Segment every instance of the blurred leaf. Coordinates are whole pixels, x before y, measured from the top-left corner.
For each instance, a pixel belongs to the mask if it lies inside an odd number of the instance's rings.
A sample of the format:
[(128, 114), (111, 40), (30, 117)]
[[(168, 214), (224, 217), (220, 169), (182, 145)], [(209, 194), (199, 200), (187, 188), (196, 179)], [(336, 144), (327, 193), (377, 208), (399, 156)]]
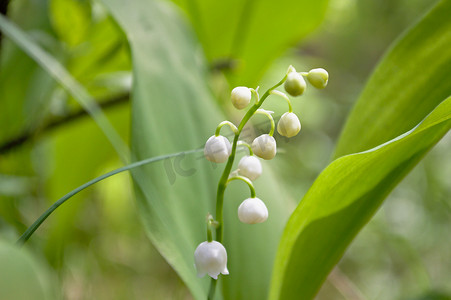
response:
[[(132, 150), (135, 160), (173, 152), (201, 147), (208, 137), (212, 135), (217, 124), (223, 120), (207, 88), (202, 57), (198, 56), (198, 45), (194, 42), (192, 34), (171, 7), (160, 1), (135, 1), (133, 6), (118, 0), (104, 0), (110, 9), (129, 39), (134, 71), (132, 98)], [(217, 185), (223, 166), (209, 163), (202, 155), (182, 156), (134, 171), (133, 176), (139, 212), (150, 239), (159, 251), (187, 285), (195, 299), (205, 299), (210, 281), (207, 277), (201, 279), (196, 276), (193, 255), (196, 246), (206, 239), (206, 213), (215, 211), (214, 206)], [(228, 252), (230, 276), (220, 276), (220, 282), (224, 283), (223, 296), (228, 299), (264, 299), (267, 295), (273, 260), (280, 235), (288, 215), (287, 199), (279, 190), (269, 170), (265, 168), (265, 174), (257, 183), (257, 192), (266, 203), (270, 212), (270, 219), (264, 224), (249, 226), (238, 221), (237, 209), (241, 201), (247, 198), (249, 192), (245, 186), (231, 185), (226, 194), (224, 213), (225, 217), (225, 246)]]
[(401, 134), (414, 126), (419, 122), (443, 100), (451, 94), (451, 33), (451, 22), (449, 22), (449, 13), (451, 9), (451, 0), (442, 0), (426, 16), (400, 39), (394, 45), (384, 57), (374, 72), (356, 104), (345, 126), (337, 146), (335, 157), (369, 149), (387, 141)]
[[(0, 143), (2, 144), (13, 139), (25, 131), (33, 131), (40, 126), (42, 119), (46, 116), (51, 89), (56, 85), (45, 72), (30, 58), (15, 45), (12, 41), (8, 40), (2, 31), (2, 39), (0, 57), (0, 129)], [(29, 1), (19, 0), (8, 6), (8, 15), (16, 22), (34, 33), (35, 40), (42, 41), (50, 31), (47, 15), (47, 3), (43, 1)], [(24, 230), (24, 215), (20, 207), (34, 191), (35, 185), (23, 182), (23, 188), (2, 179), (4, 183), (12, 193), (16, 188), (16, 195), (0, 195), (0, 218), (13, 226), (19, 231)], [(35, 174), (31, 161), (29, 147), (24, 147), (18, 151), (7, 154), (0, 154), (0, 173), (13, 176), (31, 176)]]
[[(63, 65), (37, 45), (29, 36), (4, 17), (0, 15), (0, 28), (9, 37), (41, 66), (40, 72), (46, 71), (68, 91), (91, 115), (101, 130), (92, 129), (92, 123), (88, 123), (86, 127), (81, 123), (72, 124), (71, 130), (66, 127), (63, 134), (57, 136), (54, 157), (56, 166), (52, 171), (48, 184), (47, 193), (52, 202), (72, 188), (86, 181), (86, 179), (95, 176), (104, 163), (111, 160), (114, 153), (106, 140), (102, 138), (102, 133), (106, 135), (110, 142), (122, 156), (123, 160), (127, 162), (128, 156), (126, 147), (116, 129), (121, 130), (123, 137), (127, 131), (128, 120), (128, 110), (116, 111), (113, 118), (117, 122), (117, 127), (112, 126), (107, 116), (101, 111), (92, 97), (82, 85), (76, 81)], [(70, 234), (78, 230), (72, 226), (84, 203), (80, 201), (72, 206), (61, 210), (56, 219), (54, 224), (49, 231), (49, 235), (46, 253), (52, 263), (56, 265), (60, 262), (65, 252), (62, 246), (67, 242), (66, 238), (73, 235)], [(37, 85), (36, 90), (41, 89)]]
[[(106, 15), (100, 20), (98, 20), (92, 24), (84, 42), (75, 53), (71, 56), (68, 67), (73, 75), (81, 82), (86, 84), (89, 89), (94, 85), (93, 81), (101, 74), (106, 74), (113, 76), (114, 72), (127, 71), (131, 71), (131, 64), (129, 55), (129, 51), (126, 39), (122, 32), (110, 16)], [(95, 96), (99, 92), (95, 93), (91, 88), (90, 92)]]
[(271, 62), (282, 54), (288, 47), (293, 46), (317, 27), (321, 23), (326, 11), (328, 0), (311, 1), (305, 0), (294, 1), (290, 0), (281, 0), (277, 1), (267, 0), (258, 1), (252, 0), (213, 1), (205, 0), (195, 1), (173, 0), (187, 12), (195, 29), (209, 61), (214, 63), (225, 62), (229, 60), (238, 60), (237, 72), (232, 74), (232, 79), (241, 85), (255, 85)]
[[(105, 164), (113, 162), (120, 165), (117, 155), (108, 140), (103, 133), (93, 121), (87, 117), (73, 123), (65, 125), (51, 134), (51, 140), (43, 146), (41, 150), (49, 155), (53, 168), (46, 171), (45, 193), (48, 205), (76, 187), (97, 176), (103, 169)], [(83, 220), (83, 214), (87, 211), (92, 211), (96, 194), (96, 189), (89, 189), (82, 192), (72, 198), (69, 205), (59, 208), (57, 213), (49, 221), (49, 225), (45, 231), (46, 241), (45, 254), (53, 266), (61, 266), (64, 256), (69, 248), (75, 246), (73, 244), (86, 242), (80, 233), (84, 228), (88, 232), (90, 226), (93, 231), (97, 222), (101, 222), (100, 216), (94, 220)], [(129, 130), (129, 108), (125, 106), (107, 112), (107, 117), (115, 125), (115, 130), (127, 141)]]
[(17, 45), (31, 57), (59, 83), (75, 98), (91, 116), (106, 136), (124, 162), (128, 160), (128, 149), (103, 112), (92, 97), (83, 86), (74, 79), (70, 73), (66, 70), (62, 64), (36, 44), (29, 36), (18, 27), (2, 15), (0, 13), (0, 28), (4, 34), (14, 41)]
[[(50, 77), (24, 52), (11, 41), (6, 38), (5, 33), (2, 32), (2, 43), (0, 59), (0, 101), (1, 105), (0, 124), (0, 142), (6, 141), (16, 136), (24, 131), (35, 127), (40, 124), (37, 121), (45, 115), (45, 112), (48, 107), (46, 103), (50, 97), (49, 91), (54, 87), (55, 83), (48, 80)], [(8, 14), (16, 22), (26, 28), (33, 28), (35, 33), (40, 33), (34, 36), (35, 40), (42, 41), (42, 37), (50, 32), (47, 15), (47, 7), (45, 2), (37, 2), (19, 1), (9, 6)], [(34, 109), (34, 103), (39, 103), (39, 109)]]
[(32, 180), (32, 178), (23, 176), (12, 176), (0, 174), (0, 196), (12, 196), (25, 195), (29, 192)]
[(451, 300), (451, 295), (448, 294), (443, 292), (437, 291), (429, 291), (431, 292), (427, 292), (426, 294), (419, 297), (411, 298), (408, 299), (412, 300)]
[(444, 101), (423, 121), (415, 128), (387, 143), (367, 151), (339, 158), (330, 164), (319, 176), (292, 215), (286, 227), (281, 241), (273, 275), (270, 299), (298, 299), (300, 294), (305, 299), (313, 299), (329, 272), (338, 261), (351, 241), (376, 211), (384, 199), (397, 184), (441, 138), (451, 127), (451, 96)]
[[(41, 46), (52, 55), (59, 58), (64, 57), (66, 67), (77, 80), (86, 86), (91, 94), (102, 99), (108, 94), (123, 92), (123, 86), (119, 92), (117, 81), (113, 86), (103, 79), (102, 86), (93, 84), (93, 79), (103, 73), (118, 71), (130, 70), (130, 64), (124, 36), (111, 18), (103, 11), (103, 16), (98, 6), (94, 15), (95, 19), (91, 22), (89, 4), (85, 1), (61, 1), (57, 0), (53, 12), (66, 22), (66, 27), (71, 27), (72, 30), (58, 28), (58, 23), (53, 22), (53, 28), (50, 27), (47, 13), (49, 9), (46, 2), (20, 0), (11, 6), (8, 15), (20, 27), (28, 28), (28, 37)], [(66, 98), (56, 97), (55, 89), (56, 83), (46, 70), (42, 69), (37, 63), (10, 40), (5, 38), (0, 57), (1, 61), (0, 70), (0, 96), (3, 114), (0, 115), (0, 124), (5, 129), (0, 132), (0, 141), (5, 141), (13, 139), (24, 132), (35, 132), (42, 128), (42, 123), (56, 114), (60, 114), (68, 110)], [(70, 2), (85, 10), (83, 19), (86, 23), (84, 27), (90, 26), (89, 31), (82, 37), (86, 40), (77, 47), (61, 47), (62, 43), (52, 37), (53, 31), (64, 33), (63, 38), (72, 34), (81, 28), (76, 24), (69, 25), (72, 14), (68, 19), (68, 14), (56, 11), (61, 5), (71, 7)]]
[[(52, 0), (59, 4), (55, 6), (77, 5), (85, 11), (79, 13), (84, 15), (84, 23), (85, 31), (82, 36), (83, 40), (75, 47), (65, 47), (67, 59), (66, 60), (66, 67), (75, 78), (87, 88), (90, 94), (98, 98), (106, 98), (105, 94), (124, 93), (124, 85), (118, 84), (118, 76), (123, 76), (124, 73), (131, 77), (131, 64), (129, 55), (129, 51), (126, 39), (123, 33), (112, 18), (108, 14), (105, 7), (98, 3), (93, 4), (92, 13), (92, 17), (90, 14), (91, 7), (86, 7), (89, 3), (82, 3), (77, 0), (64, 1), (56, 0)], [(74, 20), (69, 25), (70, 20), (65, 20), (63, 25), (54, 22), (54, 30), (58, 32), (65, 31), (58, 26), (67, 26), (77, 27)], [(54, 13), (59, 19), (61, 12), (57, 10)], [(126, 86), (126, 91), (130, 91), (130, 86)], [(72, 2), (76, 4), (69, 4)]]
[(49, 275), (45, 269), (43, 269), (39, 262), (25, 250), (0, 239), (0, 299), (30, 299), (43, 300), (56, 299), (51, 293)]
[(67, 43), (71, 47), (83, 42), (85, 35), (89, 28), (90, 22), (90, 7), (87, 2), (76, 0), (50, 0), (50, 14), (52, 23), (55, 30), (58, 35), (59, 39)]

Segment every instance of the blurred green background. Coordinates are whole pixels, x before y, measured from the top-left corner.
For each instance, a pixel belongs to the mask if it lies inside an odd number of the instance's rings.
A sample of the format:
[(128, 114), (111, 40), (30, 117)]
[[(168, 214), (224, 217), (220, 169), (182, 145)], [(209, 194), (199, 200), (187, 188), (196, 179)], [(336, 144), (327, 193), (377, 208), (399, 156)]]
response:
[[(271, 39), (282, 39), (284, 35), (266, 36), (264, 30), (274, 22), (282, 22), (286, 16), (277, 14), (258, 32), (253, 24), (238, 24), (254, 33), (244, 43), (230, 41), (237, 38), (226, 34), (216, 37), (217, 45), (211, 46), (211, 28), (196, 18), (186, 1), (174, 1), (193, 27), (199, 40), (205, 45), (205, 54), (208, 60), (208, 84), (219, 105), (232, 121), (238, 121), (239, 114), (233, 111), (228, 101), (229, 90), (236, 85), (267, 87), (278, 81), (290, 63), (300, 71), (322, 66), (330, 72), (329, 86), (320, 92), (310, 89), (304, 99), (293, 101), (294, 110), (299, 113), (303, 128), (302, 134), (291, 140), (278, 139), (281, 155), (273, 168), (292, 198), (300, 200), (316, 177), (329, 162), (345, 119), (376, 63), (394, 40), (433, 6), (437, 1), (403, 0), (381, 1), (331, 0), (318, 2), (317, 15), (299, 17), (299, 28), (287, 27), (285, 31), (298, 32), (277, 47), (272, 47)], [(89, 180), (122, 165), (117, 155), (95, 123), (83, 113), (81, 107), (30, 58), (3, 36), (0, 52), (0, 224), (0, 238), (12, 242), (52, 203), (69, 191)], [(50, 274), (51, 284), (43, 284), (43, 288), (63, 299), (191, 299), (190, 293), (175, 273), (150, 243), (138, 218), (129, 174), (121, 174), (101, 182), (77, 195), (50, 217), (26, 245), (29, 254), (41, 263), (39, 268)], [(451, 299), (451, 150), (451, 136), (449, 133), (396, 189), (372, 220), (359, 235), (324, 285), (316, 299)], [(126, 38), (102, 4), (95, 1), (61, 0), (11, 0), (8, 6), (8, 17), (26, 31), (33, 40), (63, 63), (70, 72), (99, 102), (122, 137), (129, 141), (130, 121), (129, 95), (132, 79), (131, 60)], [(252, 44), (267, 39), (268, 53), (261, 51), (260, 65), (246, 64), (246, 57), (252, 55)], [(171, 182), (185, 176), (169, 169), (162, 161), (154, 167)], [(221, 3), (211, 2), (210, 18), (223, 18), (225, 26), (230, 16), (223, 16)], [(267, 107), (280, 117), (286, 104), (281, 101), (269, 101)], [(238, 6), (252, 10), (252, 2), (233, 1)], [(238, 53), (231, 53), (225, 48), (232, 43)], [(266, 131), (266, 126), (257, 126), (257, 130)]]

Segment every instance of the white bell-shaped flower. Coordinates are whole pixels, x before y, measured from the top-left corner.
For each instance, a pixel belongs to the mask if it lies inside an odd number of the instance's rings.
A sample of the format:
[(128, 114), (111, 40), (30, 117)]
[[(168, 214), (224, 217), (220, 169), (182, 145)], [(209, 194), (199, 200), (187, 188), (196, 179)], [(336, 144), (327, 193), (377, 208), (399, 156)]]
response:
[(307, 77), (308, 80), (315, 88), (322, 89), (326, 87), (328, 82), (329, 75), (327, 71), (325, 69), (321, 68), (317, 68), (309, 71)]
[(251, 146), (252, 150), (253, 151), (255, 155), (266, 160), (269, 160), (275, 157), (277, 149), (275, 139), (271, 136), (267, 134), (263, 134), (254, 139), (254, 140)]
[(238, 165), (239, 174), (244, 176), (248, 178), (252, 181), (256, 180), (262, 173), (262, 166), (260, 160), (256, 157), (252, 155), (253, 156), (246, 156), (242, 157)]
[(301, 129), (301, 125), (299, 120), (295, 113), (285, 112), (282, 116), (279, 121), (277, 126), (277, 130), (280, 135), (290, 138), (298, 134)]
[(286, 80), (284, 84), (285, 91), (292, 96), (297, 96), (302, 95), (306, 88), (306, 83), (303, 77), (298, 73), (294, 71), (289, 73)]
[(221, 135), (217, 136), (213, 135), (207, 141), (204, 148), (204, 152), (205, 156), (208, 160), (212, 162), (221, 163), (227, 161), (227, 160), (231, 153), (231, 145), (228, 139)]
[(242, 202), (238, 209), (238, 216), (240, 221), (244, 223), (251, 224), (261, 223), (267, 220), (268, 216), (268, 211), (266, 206), (263, 201), (256, 197), (254, 198), (248, 198)]
[(239, 109), (243, 109), (244, 108), (250, 103), (251, 99), (252, 96), (251, 91), (248, 87), (239, 86), (234, 88), (231, 93), (231, 101), (235, 108)]
[(220, 273), (226, 275), (230, 274), (227, 268), (227, 254), (226, 250), (222, 244), (216, 241), (209, 242), (205, 241), (200, 244), (196, 249), (194, 253), (195, 265), (198, 277), (202, 277), (206, 274), (215, 279), (217, 279)]

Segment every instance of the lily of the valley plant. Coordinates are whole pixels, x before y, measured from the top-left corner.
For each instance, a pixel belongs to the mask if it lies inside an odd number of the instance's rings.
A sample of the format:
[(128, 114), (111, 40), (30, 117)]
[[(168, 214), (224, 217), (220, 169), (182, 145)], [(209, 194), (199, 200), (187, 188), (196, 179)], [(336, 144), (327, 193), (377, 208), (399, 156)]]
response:
[[(229, 121), (223, 121), (217, 127), (214, 135), (209, 138), (205, 144), (204, 153), (207, 160), (216, 163), (222, 163), (227, 162), (218, 184), (216, 203), (216, 214), (215, 219), (209, 212), (207, 216), (207, 240), (199, 244), (194, 253), (194, 260), (198, 275), (202, 277), (207, 273), (212, 279), (209, 294), (209, 299), (213, 298), (217, 279), (219, 274), (228, 275), (227, 262), (227, 253), (225, 248), (222, 244), (224, 227), (223, 212), (224, 193), (227, 186), (232, 180), (240, 180), (245, 182), (249, 187), (251, 195), (238, 206), (238, 217), (241, 222), (248, 224), (255, 224), (265, 222), (268, 217), (268, 210), (264, 202), (256, 197), (256, 193), (252, 182), (262, 174), (262, 168), (259, 158), (267, 160), (273, 159), (277, 152), (276, 141), (273, 136), (275, 129), (275, 123), (271, 112), (260, 108), (265, 100), (270, 95), (278, 95), (285, 99), (288, 105), (288, 111), (282, 115), (277, 125), (277, 130), (280, 135), (290, 138), (295, 136), (301, 131), (301, 124), (297, 115), (293, 113), (290, 99), (286, 94), (275, 89), (283, 84), (286, 92), (293, 97), (302, 96), (307, 86), (304, 76), (313, 87), (321, 89), (327, 86), (328, 80), (328, 72), (323, 69), (313, 69), (308, 72), (297, 72), (291, 65), (282, 80), (268, 90), (260, 97), (257, 89), (240, 86), (233, 89), (231, 93), (231, 101), (234, 107), (241, 110), (249, 106), (254, 95), (255, 102), (247, 111), (238, 126)], [(267, 116), (271, 124), (270, 132), (259, 136), (254, 139), (251, 145), (239, 139), (243, 128), (254, 114), (262, 114)], [(237, 146), (244, 146), (248, 148), (250, 154), (241, 158), (237, 170), (231, 171), (235, 159)], [(224, 136), (220, 135), (220, 129), (227, 124), (235, 134), (232, 143)], [(216, 236), (213, 240), (212, 228), (216, 229)]]

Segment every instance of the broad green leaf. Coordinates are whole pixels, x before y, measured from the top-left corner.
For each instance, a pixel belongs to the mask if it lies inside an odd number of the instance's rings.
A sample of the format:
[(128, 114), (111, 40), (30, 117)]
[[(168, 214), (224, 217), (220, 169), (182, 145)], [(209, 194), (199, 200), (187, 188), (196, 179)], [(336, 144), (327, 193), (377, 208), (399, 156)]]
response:
[(14, 245), (0, 238), (0, 299), (30, 299), (43, 300), (56, 299), (52, 293), (49, 275), (47, 271), (40, 265), (39, 261), (24, 249)]
[(351, 241), (376, 211), (384, 199), (397, 184), (441, 138), (451, 127), (451, 97), (448, 97), (419, 124), (408, 132), (382, 145), (367, 151), (342, 157), (334, 161), (321, 173), (290, 218), (281, 240), (275, 264), (270, 295), (270, 299), (299, 299), (301, 294), (303, 299), (313, 299), (329, 272), (338, 261)]
[(436, 5), (424, 18), (395, 43), (382, 60), (369, 80), (347, 121), (336, 149), (335, 157), (366, 150), (385, 142), (403, 133), (417, 124), (443, 100), (451, 94), (451, 24), (449, 16), (451, 9), (451, 0), (443, 0)]
[(293, 46), (320, 24), (324, 16), (328, 4), (328, 0), (313, 1), (301, 0), (296, 1), (286, 0), (277, 1), (267, 0), (256, 1), (252, 0), (246, 1), (237, 0), (229, 1), (213, 1), (205, 0), (195, 1), (173, 0), (186, 11), (200, 40), (209, 61), (215, 63), (222, 60), (237, 60), (237, 67), (232, 73), (232, 80), (241, 85), (255, 85), (271, 62), (282, 54), (289, 47)]
[[(178, 151), (202, 147), (206, 140), (213, 134), (217, 124), (224, 119), (217, 108), (208, 90), (204, 72), (205, 66), (198, 46), (188, 28), (165, 2), (144, 0), (136, 1), (131, 5), (121, 0), (104, 0), (129, 39), (134, 72), (132, 98), (132, 150), (135, 160)], [(195, 272), (193, 254), (197, 245), (206, 239), (205, 217), (208, 212), (214, 213), (214, 206), (217, 184), (224, 165), (214, 165), (205, 160), (202, 154), (194, 157), (182, 156), (132, 172), (139, 213), (152, 242), (189, 288), (194, 298), (205, 300), (210, 278), (198, 278)], [(273, 260), (280, 235), (287, 218), (287, 200), (277, 187), (267, 167), (264, 175), (256, 184), (257, 193), (266, 203), (270, 212), (270, 219), (264, 224), (249, 226), (238, 221), (237, 210), (240, 203), (250, 195), (244, 184), (231, 184), (226, 193), (224, 213), (225, 217), (225, 235), (224, 244), (228, 252), (228, 267), (231, 275), (220, 277), (220, 284), (224, 283), (223, 296), (227, 299), (266, 299)]]

